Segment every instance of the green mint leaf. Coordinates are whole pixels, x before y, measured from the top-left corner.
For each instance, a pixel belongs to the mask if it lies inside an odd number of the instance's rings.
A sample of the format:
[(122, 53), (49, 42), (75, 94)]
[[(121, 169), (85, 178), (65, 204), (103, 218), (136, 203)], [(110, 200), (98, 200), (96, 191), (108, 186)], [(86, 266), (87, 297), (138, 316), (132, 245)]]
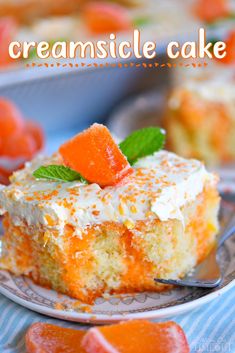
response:
[(27, 59), (29, 60), (33, 59), (37, 57), (37, 52), (36, 48), (31, 48), (28, 55)]
[(65, 182), (78, 181), (83, 182), (81, 183), (87, 184), (88, 182), (77, 172), (69, 168), (62, 165), (49, 165), (47, 166), (42, 166), (33, 172), (33, 176), (38, 179), (47, 179)]
[(127, 158), (128, 162), (132, 165), (140, 158), (150, 155), (159, 150), (163, 147), (165, 140), (165, 132), (163, 129), (156, 127), (148, 127), (133, 132), (123, 141), (119, 145), (122, 152)]
[(133, 24), (135, 28), (140, 28), (150, 24), (151, 23), (151, 19), (149, 17), (145, 16), (141, 16), (139, 17), (135, 17), (133, 20)]
[(232, 25), (232, 23), (235, 19), (235, 12), (232, 12), (227, 15), (222, 17), (217, 18), (211, 22), (207, 23), (207, 26), (210, 28), (215, 28), (215, 27), (223, 25), (227, 23), (230, 24), (230, 21)]

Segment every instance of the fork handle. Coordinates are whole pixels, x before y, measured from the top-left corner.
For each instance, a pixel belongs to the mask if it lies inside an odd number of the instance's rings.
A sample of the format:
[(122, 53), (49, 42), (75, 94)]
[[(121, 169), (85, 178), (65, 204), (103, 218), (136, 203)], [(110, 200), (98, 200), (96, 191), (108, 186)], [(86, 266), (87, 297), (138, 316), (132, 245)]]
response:
[(230, 237), (235, 233), (235, 215), (233, 215), (229, 221), (229, 222), (226, 226), (226, 227), (222, 233), (222, 236), (219, 238), (218, 243), (218, 247), (219, 247)]

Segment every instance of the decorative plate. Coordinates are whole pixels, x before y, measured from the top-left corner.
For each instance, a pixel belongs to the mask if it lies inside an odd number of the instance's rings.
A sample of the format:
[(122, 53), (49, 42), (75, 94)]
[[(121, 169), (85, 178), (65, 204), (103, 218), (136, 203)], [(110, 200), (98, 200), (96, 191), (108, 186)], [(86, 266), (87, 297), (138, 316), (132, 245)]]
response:
[[(212, 290), (206, 289), (177, 287), (164, 293), (142, 293), (117, 296), (111, 296), (97, 299), (93, 306), (84, 305), (73, 299), (36, 285), (30, 280), (23, 276), (17, 277), (3, 270), (0, 271), (0, 293), (17, 303), (25, 307), (45, 315), (71, 321), (90, 323), (107, 323), (134, 318), (143, 318), (148, 319), (169, 317), (186, 312), (206, 303), (219, 296), (235, 285), (235, 237), (231, 237), (219, 251), (219, 260), (221, 268), (224, 274), (223, 280), (220, 286)], [(221, 217), (221, 222), (223, 225), (234, 210), (234, 205), (227, 202), (223, 202)]]

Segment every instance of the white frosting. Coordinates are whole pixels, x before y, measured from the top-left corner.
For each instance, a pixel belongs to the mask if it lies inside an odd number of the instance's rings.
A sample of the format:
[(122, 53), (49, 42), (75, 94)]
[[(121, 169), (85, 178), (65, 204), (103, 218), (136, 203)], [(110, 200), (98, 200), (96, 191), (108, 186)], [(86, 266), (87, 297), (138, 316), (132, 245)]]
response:
[(99, 224), (106, 221), (120, 222), (131, 228), (136, 221), (148, 218), (159, 218), (162, 222), (172, 218), (182, 220), (181, 207), (193, 200), (202, 192), (205, 183), (215, 183), (216, 179), (214, 175), (206, 171), (204, 166), (201, 162), (194, 160), (186, 160), (166, 151), (161, 151), (153, 155), (139, 160), (134, 167), (134, 172), (124, 185), (102, 188), (96, 184), (85, 185), (78, 182), (65, 183), (43, 180), (35, 180), (31, 173), (39, 166), (48, 164), (61, 163), (57, 155), (47, 159), (39, 158), (27, 164), (25, 169), (14, 174), (11, 185), (0, 189), (0, 205), (3, 213), (8, 212), (16, 225), (25, 222), (29, 225), (44, 226), (63, 232), (64, 226), (68, 224), (74, 226), (76, 235), (80, 235), (82, 230), (90, 225)]
[(235, 81), (225, 81), (217, 79), (214, 80), (202, 81), (191, 81), (186, 83), (185, 88), (199, 95), (203, 98), (209, 101), (224, 102), (231, 103), (235, 104)]

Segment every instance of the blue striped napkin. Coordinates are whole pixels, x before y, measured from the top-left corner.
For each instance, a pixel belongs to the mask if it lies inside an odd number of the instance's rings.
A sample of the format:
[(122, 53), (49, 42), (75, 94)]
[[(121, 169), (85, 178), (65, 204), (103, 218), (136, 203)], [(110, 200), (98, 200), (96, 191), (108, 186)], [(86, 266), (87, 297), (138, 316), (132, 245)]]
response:
[[(178, 316), (170, 318), (180, 324), (185, 331), (187, 337), (191, 348), (191, 353), (235, 353), (235, 287), (208, 304), (204, 305), (195, 311)], [(66, 327), (79, 329), (90, 328), (86, 325), (76, 324), (46, 317), (19, 306), (0, 294), (0, 353), (25, 353), (24, 335), (28, 327), (33, 323), (38, 321), (56, 324)]]

